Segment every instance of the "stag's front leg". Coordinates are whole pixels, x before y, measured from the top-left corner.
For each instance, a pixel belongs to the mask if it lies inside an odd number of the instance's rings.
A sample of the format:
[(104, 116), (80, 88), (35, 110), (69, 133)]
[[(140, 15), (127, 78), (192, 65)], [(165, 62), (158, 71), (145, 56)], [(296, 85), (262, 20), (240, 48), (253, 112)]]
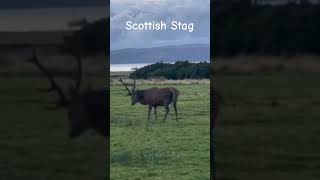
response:
[(157, 122), (157, 106), (154, 106), (154, 111), (155, 119)]
[(148, 122), (150, 119), (150, 115), (152, 108), (151, 104), (150, 106), (149, 104), (148, 111), (148, 120), (147, 118)]
[(164, 118), (164, 122), (165, 122), (169, 112), (169, 106), (167, 106), (169, 105), (165, 106), (166, 113)]

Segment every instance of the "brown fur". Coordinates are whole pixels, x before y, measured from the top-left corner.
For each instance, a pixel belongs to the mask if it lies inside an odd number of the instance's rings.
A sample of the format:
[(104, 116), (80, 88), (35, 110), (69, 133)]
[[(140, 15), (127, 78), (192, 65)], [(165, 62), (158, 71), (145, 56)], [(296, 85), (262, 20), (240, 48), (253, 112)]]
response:
[(169, 109), (169, 105), (172, 104), (174, 108), (176, 116), (176, 121), (178, 121), (177, 108), (176, 106), (179, 94), (180, 94), (178, 90), (174, 88), (171, 87), (167, 88), (158, 88), (154, 87), (149, 89), (143, 90), (135, 90), (131, 92), (132, 100), (132, 105), (133, 105), (139, 102), (140, 103), (144, 105), (148, 105), (149, 106), (148, 117), (148, 121), (150, 118), (150, 114), (153, 107), (154, 111), (156, 120), (157, 120), (157, 114), (156, 110), (158, 106), (164, 106), (166, 110), (166, 115), (165, 113), (164, 121), (165, 121), (170, 110)]
[(157, 111), (156, 111), (158, 106), (164, 106), (166, 111), (165, 118), (164, 116), (164, 121), (165, 121), (170, 110), (168, 105), (172, 104), (173, 105), (176, 117), (176, 121), (178, 121), (177, 108), (176, 104), (180, 93), (177, 89), (172, 87), (164, 88), (159, 88), (155, 87), (143, 90), (136, 90), (136, 80), (134, 79), (133, 87), (132, 90), (129, 90), (128, 85), (122, 81), (121, 77), (119, 81), (124, 85), (124, 86), (128, 92), (128, 95), (131, 96), (132, 105), (134, 105), (139, 102), (140, 104), (144, 105), (148, 105), (148, 120), (150, 120), (150, 114), (153, 107), (154, 111), (154, 112), (156, 120), (157, 120)]

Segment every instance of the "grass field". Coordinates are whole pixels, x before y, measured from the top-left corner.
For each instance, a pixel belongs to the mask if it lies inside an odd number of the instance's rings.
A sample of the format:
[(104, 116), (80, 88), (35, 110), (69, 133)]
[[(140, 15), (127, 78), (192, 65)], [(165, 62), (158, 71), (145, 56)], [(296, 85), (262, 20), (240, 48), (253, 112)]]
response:
[[(19, 180), (23, 179), (38, 180), (69, 180), (73, 179), (82, 180), (98, 180), (107, 179), (109, 167), (107, 163), (108, 151), (106, 140), (93, 132), (88, 132), (82, 135), (79, 139), (71, 140), (68, 136), (68, 127), (66, 114), (63, 110), (53, 111), (48, 111), (43, 107), (56, 100), (54, 93), (50, 95), (37, 92), (36, 89), (40, 87), (44, 88), (48, 87), (47, 79), (34, 77), (7, 77), (5, 78), (0, 78), (1, 83), (0, 90), (0, 112), (1, 116), (0, 137), (0, 179), (7, 180)], [(94, 87), (105, 83), (103, 78), (94, 78), (90, 80)]]
[(216, 172), (218, 180), (258, 180), (283, 179), (298, 180), (302, 179), (317, 180), (320, 178), (320, 147), (319, 143), (320, 133), (320, 83), (320, 78), (319, 74), (293, 73), (275, 73), (268, 75), (224, 75), (215, 77), (215, 85), (222, 93), (225, 99), (225, 104), (222, 109), (222, 113), (217, 122), (216, 131)]
[[(315, 180), (320, 179), (320, 146), (318, 142), (320, 135), (320, 78), (319, 73), (299, 73), (282, 71), (262, 74), (257, 71), (253, 76), (245, 73), (227, 73), (215, 76), (214, 85), (222, 94), (225, 100), (216, 128), (215, 136), (216, 146), (216, 166), (217, 180), (258, 180), (283, 179), (298, 180), (302, 179)], [(130, 106), (130, 99), (121, 85), (114, 80), (111, 87), (111, 177), (116, 180), (175, 179), (209, 179), (209, 86), (208, 81), (166, 81), (162, 82), (152, 81), (139, 81), (138, 88), (142, 89), (154, 86), (162, 87), (169, 86), (176, 87), (181, 93), (178, 103), (180, 122), (176, 124), (172, 110), (166, 123), (162, 122), (164, 112), (162, 108), (158, 109), (158, 122), (152, 116), (148, 129), (146, 129), (147, 107), (140, 105)], [(28, 77), (0, 77), (0, 113), (1, 117), (0, 136), (0, 179), (17, 180), (25, 179), (38, 180), (67, 180), (71, 179), (84, 180), (92, 179), (96, 180), (107, 179), (109, 167), (107, 163), (108, 151), (106, 140), (92, 132), (85, 133), (78, 139), (72, 140), (68, 138), (66, 113), (62, 110), (56, 111), (49, 111), (44, 108), (47, 103), (56, 100), (54, 94), (40, 94), (35, 89), (39, 87), (47, 87), (47, 80), (39, 77)], [(104, 78), (91, 78), (87, 79), (96, 88), (105, 83)]]
[(147, 106), (139, 105), (132, 106), (130, 97), (126, 96), (126, 92), (123, 86), (114, 82), (111, 86), (111, 138), (110, 142), (111, 146), (111, 179), (116, 180), (154, 180), (158, 179), (169, 180), (205, 180), (209, 179), (210, 170), (209, 135), (210, 137), (209, 120), (209, 115), (210, 111), (209, 102), (209, 83), (190, 83), (170, 81), (168, 82), (144, 82), (138, 85), (138, 89), (143, 89), (155, 86), (160, 87), (176, 87), (181, 93), (178, 102), (179, 123), (176, 122), (172, 106), (167, 121), (163, 124), (164, 110), (160, 106), (158, 109), (158, 121), (155, 121), (153, 114), (148, 127), (146, 126), (147, 114)]

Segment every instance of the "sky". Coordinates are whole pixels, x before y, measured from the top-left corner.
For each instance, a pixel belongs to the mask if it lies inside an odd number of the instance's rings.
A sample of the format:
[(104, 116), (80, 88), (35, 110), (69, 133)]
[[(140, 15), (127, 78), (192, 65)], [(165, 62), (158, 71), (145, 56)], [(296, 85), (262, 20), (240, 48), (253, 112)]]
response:
[(0, 13), (0, 31), (34, 31), (71, 30), (67, 23), (71, 21), (76, 21), (85, 18), (89, 21), (94, 21), (98, 19), (107, 17), (109, 13), (109, 8), (107, 4), (106, 5), (107, 0), (1, 0)]
[(106, 5), (107, 1), (108, 0), (1, 0), (1, 4), (0, 9), (17, 9), (44, 8), (63, 7), (67, 7), (86, 6), (102, 6)]
[(101, 18), (106, 18), (107, 14), (106, 8), (102, 7), (69, 7), (67, 8), (48, 8), (26, 9), (20, 9), (0, 10), (0, 31), (14, 31), (18, 32), (29, 31), (44, 31), (65, 30), (69, 30), (72, 28), (68, 24), (68, 22), (80, 20), (84, 18), (91, 22)]
[[(210, 34), (210, 0), (130, 0), (111, 0), (111, 44), (111, 50), (130, 48), (144, 48), (172, 45), (189, 44), (209, 44)], [(169, 29), (171, 21), (175, 20), (188, 23), (194, 23), (194, 32), (170, 31), (129, 31), (125, 29), (125, 22), (129, 20), (134, 21), (134, 22), (157, 21), (161, 20), (167, 23)]]

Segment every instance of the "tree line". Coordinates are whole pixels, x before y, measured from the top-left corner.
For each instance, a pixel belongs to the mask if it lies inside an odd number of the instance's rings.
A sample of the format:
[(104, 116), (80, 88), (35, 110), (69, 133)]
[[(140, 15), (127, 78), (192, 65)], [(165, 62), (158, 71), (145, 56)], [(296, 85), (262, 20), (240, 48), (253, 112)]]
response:
[(181, 79), (201, 79), (210, 78), (210, 63), (206, 62), (194, 63), (192, 63), (188, 61), (178, 61), (173, 64), (168, 63), (160, 62), (143, 67), (136, 70), (130, 74), (130, 78), (146, 79), (151, 78), (163, 78), (176, 80)]
[(74, 54), (88, 55), (101, 54), (109, 54), (109, 49), (110, 45), (109, 41), (110, 39), (109, 30), (108, 32), (110, 20), (109, 18), (103, 18), (96, 21), (89, 23), (85, 25), (79, 30), (75, 31), (72, 36), (66, 37), (65, 38), (63, 46), (63, 50), (66, 52)]

